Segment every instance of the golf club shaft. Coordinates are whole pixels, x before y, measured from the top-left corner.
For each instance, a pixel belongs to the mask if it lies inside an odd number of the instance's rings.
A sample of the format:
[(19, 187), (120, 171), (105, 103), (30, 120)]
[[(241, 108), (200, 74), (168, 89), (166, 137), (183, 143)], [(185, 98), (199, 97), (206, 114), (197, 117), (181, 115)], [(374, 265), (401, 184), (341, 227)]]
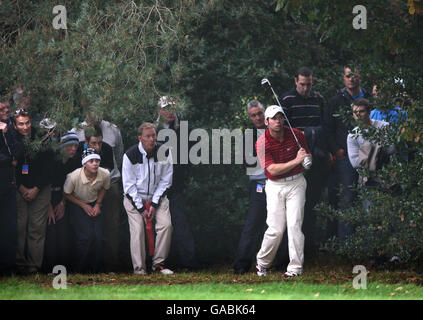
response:
[(290, 124), (289, 120), (283, 109), (275, 92), (269, 81), (267, 81), (276, 99), (279, 106), (282, 110), (282, 112), (288, 124), (295, 139), (300, 149), (302, 148), (301, 143), (300, 145), (299, 141), (296, 136), (291, 125)]

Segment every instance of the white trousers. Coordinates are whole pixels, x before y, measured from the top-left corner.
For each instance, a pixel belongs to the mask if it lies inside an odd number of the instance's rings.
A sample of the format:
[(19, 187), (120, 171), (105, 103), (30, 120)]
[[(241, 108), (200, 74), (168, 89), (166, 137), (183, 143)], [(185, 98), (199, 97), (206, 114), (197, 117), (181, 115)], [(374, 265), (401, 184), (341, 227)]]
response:
[[(146, 264), (146, 250), (144, 220), (140, 213), (135, 209), (130, 201), (124, 196), (124, 206), (127, 212), (130, 231), (130, 245), (131, 257), (134, 271), (138, 271), (142, 270), (147, 271)], [(171, 218), (169, 208), (169, 200), (165, 195), (156, 210), (155, 219), (155, 229), (156, 233), (155, 246), (155, 252), (152, 261), (153, 266), (157, 266), (163, 264), (168, 256), (171, 244), (172, 229)]]
[(290, 262), (287, 268), (288, 272), (302, 273), (304, 257), (304, 235), (302, 231), (302, 225), (304, 214), (304, 207), (307, 182), (302, 174), (293, 180), (287, 181), (283, 179), (277, 180), (267, 180), (266, 187), (267, 213), (267, 218), (266, 222), (269, 228), (265, 232), (261, 248), (257, 255), (257, 264), (262, 267), (269, 268), (273, 261), (280, 245), (285, 230), (287, 227), (288, 245)]

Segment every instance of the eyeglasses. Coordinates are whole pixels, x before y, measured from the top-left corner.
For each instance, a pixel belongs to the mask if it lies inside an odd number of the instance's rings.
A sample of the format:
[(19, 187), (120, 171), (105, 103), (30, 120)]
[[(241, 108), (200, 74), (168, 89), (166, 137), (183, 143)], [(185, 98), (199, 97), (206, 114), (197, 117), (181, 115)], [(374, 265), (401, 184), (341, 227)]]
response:
[(19, 116), (28, 116), (29, 114), (25, 109), (21, 108), (17, 109), (14, 113), (14, 115)]

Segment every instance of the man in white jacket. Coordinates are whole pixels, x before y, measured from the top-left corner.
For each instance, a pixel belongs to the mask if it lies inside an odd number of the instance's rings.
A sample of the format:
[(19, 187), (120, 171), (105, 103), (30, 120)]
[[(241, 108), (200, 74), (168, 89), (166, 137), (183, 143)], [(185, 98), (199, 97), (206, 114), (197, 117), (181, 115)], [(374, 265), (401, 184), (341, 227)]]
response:
[[(147, 219), (156, 219), (155, 228), (156, 234), (154, 254), (152, 260), (152, 270), (168, 275), (174, 272), (165, 267), (165, 261), (169, 253), (171, 242), (172, 229), (171, 218), (169, 208), (169, 203), (166, 193), (167, 189), (172, 185), (173, 166), (170, 153), (166, 159), (158, 159), (158, 150), (156, 129), (154, 125), (150, 123), (143, 123), (138, 129), (138, 137), (139, 143), (133, 146), (124, 154), (122, 169), (123, 187), (125, 195), (124, 200), (124, 206), (128, 215), (128, 219), (130, 230), (130, 245), (132, 262), (134, 270), (134, 274), (147, 274), (146, 261), (145, 236), (144, 225)], [(148, 210), (147, 202), (151, 201), (151, 205)]]

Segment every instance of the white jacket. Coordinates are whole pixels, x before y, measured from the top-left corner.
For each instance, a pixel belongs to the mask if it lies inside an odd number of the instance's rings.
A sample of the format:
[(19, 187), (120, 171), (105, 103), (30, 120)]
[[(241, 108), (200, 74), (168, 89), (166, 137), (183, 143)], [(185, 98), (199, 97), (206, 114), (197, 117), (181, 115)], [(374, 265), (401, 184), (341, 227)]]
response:
[(147, 152), (143, 149), (141, 142), (131, 147), (123, 156), (122, 173), (123, 188), (125, 193), (136, 207), (140, 213), (145, 210), (142, 200), (152, 200), (152, 207), (158, 207), (161, 198), (166, 191), (172, 185), (173, 165), (172, 158), (170, 152), (167, 161), (157, 161), (157, 145), (153, 157), (147, 158)]

